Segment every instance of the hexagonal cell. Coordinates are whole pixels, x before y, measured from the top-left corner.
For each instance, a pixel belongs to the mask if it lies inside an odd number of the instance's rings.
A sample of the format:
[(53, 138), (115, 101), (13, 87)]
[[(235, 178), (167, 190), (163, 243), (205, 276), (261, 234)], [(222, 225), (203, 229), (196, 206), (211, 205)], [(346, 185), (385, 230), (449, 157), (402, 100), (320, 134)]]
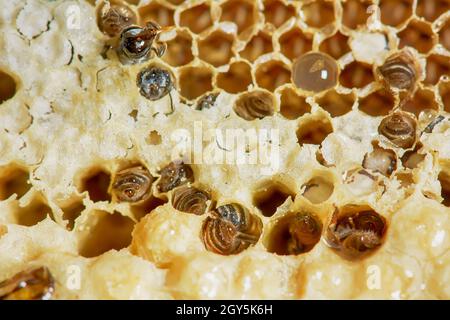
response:
[(385, 89), (380, 89), (360, 99), (358, 108), (363, 112), (371, 116), (377, 117), (378, 116), (384, 116), (388, 114), (394, 107), (395, 103), (395, 99), (391, 92)]
[(178, 83), (179, 81), (180, 94), (188, 100), (192, 100), (202, 95), (207, 92), (212, 90), (212, 79), (213, 75), (210, 69), (206, 67), (198, 66), (189, 66), (187, 67), (182, 67), (179, 71), (179, 76)]
[(443, 200), (442, 204), (448, 207), (450, 207), (450, 174), (448, 173), (443, 170), (438, 174), (438, 179), (441, 185), (441, 195), (443, 199)]
[(286, 57), (292, 60), (311, 50), (312, 48), (312, 35), (303, 33), (299, 28), (294, 28), (281, 35), (279, 40), (281, 51)]
[(438, 82), (441, 77), (445, 75), (450, 77), (450, 61), (449, 57), (437, 54), (432, 54), (427, 57), (426, 64), (426, 77), (424, 81), (425, 83), (434, 85)]
[(439, 110), (439, 109), (434, 92), (434, 91), (427, 89), (418, 89), (415, 93), (412, 99), (409, 99), (402, 107), (403, 110), (413, 113), (418, 117), (421, 112), (427, 109)]
[(237, 25), (239, 34), (252, 26), (255, 21), (255, 9), (253, 1), (237, 0), (231, 0), (224, 2), (221, 6), (222, 12), (221, 16), (220, 21), (228, 21), (233, 22)]
[(276, 181), (270, 180), (260, 185), (255, 191), (253, 195), (253, 203), (261, 212), (265, 217), (270, 217), (274, 215), (278, 207), (282, 205), (290, 196), (292, 200), (295, 198), (295, 194), (290, 188), (283, 184)]
[(444, 107), (444, 111), (449, 112), (450, 114), (450, 82), (443, 82), (440, 84), (439, 91)]
[(246, 91), (248, 87), (252, 82), (251, 68), (249, 64), (242, 61), (231, 63), (229, 70), (224, 73), (219, 73), (217, 76), (217, 86), (222, 89), (223, 89), (229, 93), (237, 93), (241, 92)]
[(408, 20), (412, 16), (413, 12), (412, 3), (413, 5), (413, 0), (380, 0), (379, 4), (381, 16), (381, 22), (384, 24), (396, 27)]
[(427, 20), (432, 22), (438, 18), (442, 14), (446, 12), (450, 11), (450, 1), (446, 0), (418, 0), (416, 11), (416, 13), (419, 17), (423, 17)]
[(316, 99), (316, 102), (325, 110), (329, 112), (332, 117), (336, 117), (341, 116), (351, 111), (353, 105), (355, 101), (355, 97), (353, 93), (347, 94), (338, 93), (334, 90), (331, 90), (321, 97)]
[(223, 31), (217, 30), (210, 34), (207, 38), (203, 39), (198, 42), (199, 54), (199, 58), (211, 64), (216, 67), (227, 64), (230, 60), (233, 55), (232, 49), (234, 38), (232, 35), (224, 33)]
[(362, 88), (374, 81), (374, 76), (372, 70), (372, 66), (368, 64), (356, 61), (355, 61), (344, 67), (346, 68), (341, 72), (339, 79), (340, 83), (344, 86), (348, 88)]
[(327, 25), (333, 23), (335, 19), (334, 6), (333, 2), (329, 0), (317, 0), (307, 4), (303, 5), (301, 9), (302, 10), (307, 24), (312, 27), (319, 28), (325, 27)]
[(293, 120), (298, 118), (306, 113), (311, 112), (311, 106), (306, 102), (306, 98), (301, 96), (297, 94), (295, 90), (291, 88), (284, 88), (280, 94), (280, 112), (286, 119)]
[(369, 6), (372, 4), (371, 0), (348, 0), (343, 3), (343, 9), (342, 20), (344, 25), (351, 29), (355, 29), (359, 26), (365, 25), (370, 14), (368, 11)]
[(264, 3), (264, 10), (265, 22), (273, 25), (277, 28), (279, 27), (287, 21), (292, 17), (295, 16), (295, 7), (291, 5), (288, 5), (278, 0), (265, 0)]
[(200, 33), (204, 31), (210, 27), (213, 23), (212, 19), (209, 5), (205, 4), (200, 4), (184, 11), (180, 15), (180, 26), (184, 26), (189, 28), (192, 32), (196, 33)]
[(267, 240), (264, 244), (268, 252), (274, 253), (281, 256), (288, 255), (299, 255), (311, 251), (320, 240), (323, 227), (321, 220), (314, 214), (307, 212), (299, 211), (301, 212), (289, 212), (281, 217), (273, 221), (273, 225), (269, 228), (269, 232), (266, 238)]
[(4, 166), (0, 167), (0, 201), (7, 199), (14, 194), (16, 194), (18, 199), (28, 192), (32, 185), (29, 182), (29, 173), (27, 169), (19, 165), (15, 164), (11, 164)]
[(310, 118), (300, 124), (296, 132), (297, 139), (300, 146), (302, 146), (305, 144), (311, 144), (320, 145), (325, 138), (331, 133), (333, 132), (332, 124), (330, 122), (326, 117), (322, 116), (311, 116)]
[(166, 42), (167, 46), (167, 50), (163, 57), (166, 62), (173, 66), (181, 66), (187, 64), (193, 60), (194, 58), (191, 50), (192, 46), (192, 39), (189, 33), (181, 31), (177, 31), (177, 34), (175, 38), (171, 40)]
[(240, 56), (246, 59), (251, 62), (253, 62), (262, 55), (273, 51), (272, 36), (262, 31), (257, 34), (248, 42), (243, 51), (240, 52)]
[(447, 19), (447, 20), (443, 26), (441, 28), (439, 32), (439, 43), (448, 50), (450, 51), (450, 19)]
[(75, 231), (79, 234), (79, 254), (84, 257), (89, 258), (98, 256), (110, 250), (120, 250), (129, 246), (132, 239), (132, 232), (134, 227), (134, 223), (130, 218), (123, 216), (117, 212), (111, 213), (99, 210), (95, 210), (89, 214), (87, 222), (89, 224), (89, 228), (84, 228)]
[(431, 50), (437, 41), (436, 36), (433, 31), (430, 24), (428, 23), (417, 20), (411, 20), (405, 29), (398, 34), (400, 41), (399, 48), (402, 48), (406, 46), (410, 46), (415, 48), (421, 53), (425, 53)]
[(49, 216), (52, 218), (53, 214), (51, 209), (48, 205), (45, 199), (42, 195), (37, 195), (33, 197), (30, 203), (23, 207), (19, 206), (18, 204), (13, 206), (13, 210), (12, 214), (14, 217), (17, 224), (30, 227), (35, 225), (44, 220)]
[(110, 173), (105, 170), (101, 168), (90, 168), (85, 175), (81, 178), (81, 182), (78, 188), (78, 192), (83, 192), (87, 191), (90, 199), (94, 202), (107, 201), (111, 201), (111, 196), (108, 191), (111, 179)]
[(138, 11), (141, 18), (141, 22), (145, 25), (147, 21), (152, 21), (156, 22), (163, 27), (175, 25), (174, 24), (173, 16), (175, 12), (171, 9), (157, 2), (152, 2), (145, 6), (141, 7)]
[(304, 191), (302, 195), (312, 203), (315, 204), (319, 204), (326, 201), (330, 198), (333, 193), (334, 189), (334, 183), (328, 177), (324, 176), (317, 176), (312, 178), (306, 183), (301, 187), (305, 187)]
[(351, 50), (348, 44), (348, 37), (339, 32), (337, 32), (337, 33), (330, 37), (324, 40), (320, 45), (319, 50), (328, 54), (333, 57), (333, 58), (338, 59)]
[(5, 72), (0, 70), (0, 104), (10, 99), (15, 96), (16, 90), (16, 82), (13, 77), (9, 74)]
[(273, 92), (275, 89), (284, 84), (290, 82), (291, 73), (288, 67), (283, 63), (279, 61), (272, 60), (258, 66), (255, 75), (256, 81), (259, 86)]

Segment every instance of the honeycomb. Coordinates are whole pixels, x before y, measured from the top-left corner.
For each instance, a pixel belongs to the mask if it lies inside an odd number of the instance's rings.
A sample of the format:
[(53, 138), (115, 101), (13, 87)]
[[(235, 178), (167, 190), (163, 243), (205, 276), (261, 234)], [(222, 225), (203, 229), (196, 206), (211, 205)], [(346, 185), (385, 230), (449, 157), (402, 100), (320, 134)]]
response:
[[(60, 299), (450, 299), (450, 1), (406, 0), (216, 0), (52, 1), (1, 1), (0, 22), (0, 281), (0, 298)], [(116, 30), (104, 20), (103, 6), (121, 6), (128, 16), (119, 18), (124, 27), (145, 27), (149, 21), (159, 24), (159, 41), (167, 47), (163, 54), (152, 54), (138, 63), (121, 59)], [(243, 152), (248, 155), (260, 148), (276, 151), (278, 162), (267, 169), (267, 161), (216, 162), (203, 155), (210, 153), (226, 159), (238, 146), (217, 133), (237, 129), (239, 141), (251, 130), (275, 130), (277, 134), (256, 144), (246, 141)], [(336, 76), (319, 90), (304, 87), (305, 81), (318, 80), (298, 67), (309, 52), (317, 53), (310, 67), (322, 77)], [(389, 58), (406, 55), (410, 65), (388, 64)]]

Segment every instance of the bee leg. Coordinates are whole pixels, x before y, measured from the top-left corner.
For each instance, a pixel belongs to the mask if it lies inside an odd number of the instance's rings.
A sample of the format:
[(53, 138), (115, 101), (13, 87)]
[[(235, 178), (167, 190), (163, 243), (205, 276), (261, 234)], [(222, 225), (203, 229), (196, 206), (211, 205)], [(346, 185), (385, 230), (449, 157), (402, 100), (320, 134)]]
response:
[(170, 90), (168, 94), (170, 99), (171, 108), (170, 112), (163, 114), (167, 116), (173, 114), (175, 110), (174, 107), (173, 103), (173, 99), (171, 95)]
[(161, 26), (156, 22), (152, 21), (148, 21), (146, 24), (146, 28), (148, 29), (157, 30), (161, 30)]
[(155, 52), (155, 53), (158, 57), (162, 57), (164, 54), (167, 48), (167, 45), (165, 43), (161, 42), (156, 42), (156, 47), (154, 47), (154, 46), (150, 49)]

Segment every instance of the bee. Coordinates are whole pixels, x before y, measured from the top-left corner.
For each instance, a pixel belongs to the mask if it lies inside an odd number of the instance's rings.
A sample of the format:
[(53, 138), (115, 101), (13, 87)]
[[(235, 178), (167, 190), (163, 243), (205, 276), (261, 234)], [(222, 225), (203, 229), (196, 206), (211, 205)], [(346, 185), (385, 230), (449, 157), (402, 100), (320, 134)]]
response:
[(122, 64), (134, 64), (141, 63), (148, 60), (153, 52), (159, 57), (162, 57), (166, 51), (167, 45), (159, 40), (160, 33), (164, 30), (170, 29), (168, 28), (161, 28), (156, 22), (148, 21), (145, 27), (133, 26), (123, 29), (120, 35), (120, 41), (117, 50), (118, 57)]
[(138, 19), (136, 15), (130, 7), (124, 3), (117, 1), (105, 1), (100, 4), (97, 13), (97, 24), (101, 32), (102, 32), (110, 37), (114, 37), (120, 34), (123, 29), (131, 25), (136, 24)]

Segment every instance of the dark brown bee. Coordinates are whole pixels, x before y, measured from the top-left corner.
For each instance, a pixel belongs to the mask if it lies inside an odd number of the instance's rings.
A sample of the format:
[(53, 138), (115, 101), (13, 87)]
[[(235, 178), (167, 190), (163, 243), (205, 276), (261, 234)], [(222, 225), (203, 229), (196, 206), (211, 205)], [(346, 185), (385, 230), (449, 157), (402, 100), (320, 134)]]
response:
[(361, 257), (373, 251), (382, 244), (382, 240), (386, 232), (387, 226), (385, 218), (380, 215), (370, 208), (349, 205), (335, 211), (325, 233), (324, 239), (327, 244), (338, 252), (344, 257), (350, 259)]
[(219, 206), (216, 210), (212, 211), (212, 215), (206, 218), (203, 224), (202, 229), (201, 236), (206, 249), (212, 252), (223, 255), (228, 255), (237, 254), (248, 248), (248, 247), (257, 243), (260, 237), (262, 230), (262, 221), (255, 215), (250, 213), (247, 209), (236, 203)]
[(44, 267), (39, 267), (24, 271), (23, 271), (15, 275), (11, 278), (0, 283), (0, 300), (47, 300), (51, 299), (54, 292), (54, 280), (48, 268)]
[(187, 183), (194, 181), (194, 176), (191, 167), (183, 163), (184, 162), (172, 162), (165, 167), (159, 172), (160, 176), (159, 180), (157, 184), (157, 188), (159, 192), (167, 192), (177, 187)]
[(280, 255), (298, 255), (309, 251), (320, 241), (322, 230), (322, 222), (313, 214), (305, 212), (291, 212), (279, 219), (273, 227), (270, 234), (268, 249), (269, 252), (273, 252)]
[(143, 69), (138, 75), (137, 78), (137, 85), (140, 89), (140, 94), (144, 97), (152, 101), (158, 100), (162, 98), (168, 94), (173, 87), (173, 83), (171, 75), (167, 70), (154, 66)]
[(257, 91), (248, 92), (241, 95), (236, 101), (234, 106), (234, 110), (237, 115), (242, 118), (249, 121), (256, 119), (261, 119), (267, 116), (270, 116), (274, 114), (274, 110), (275, 102), (273, 95), (271, 93), (261, 90), (255, 90)]
[(160, 32), (163, 30), (156, 22), (147, 22), (146, 27), (142, 28), (138, 26), (132, 26), (123, 30), (120, 36), (120, 43), (117, 50), (119, 59), (123, 64), (134, 64), (141, 63), (150, 59), (151, 53), (154, 52), (160, 58), (165, 52), (167, 47), (165, 43), (159, 41)]
[(118, 201), (131, 202), (136, 202), (147, 199), (151, 194), (151, 186), (153, 179), (148, 170), (139, 165), (135, 167), (129, 168), (121, 171), (117, 173), (114, 182), (112, 186), (112, 192), (115, 197)]
[(206, 211), (208, 206), (208, 202), (210, 199), (209, 195), (205, 192), (194, 187), (188, 186), (181, 186), (181, 187), (174, 189), (172, 196), (172, 206), (177, 210), (182, 212), (195, 214), (198, 215), (203, 215)]
[(121, 1), (103, 1), (99, 7), (97, 13), (97, 24), (101, 32), (111, 37), (118, 36), (123, 29), (129, 26), (137, 23), (137, 16), (129, 6)]
[(389, 57), (388, 57), (384, 64), (377, 69), (381, 77), (384, 81), (388, 89), (397, 88), (395, 89), (406, 90), (412, 92), (414, 91), (416, 84), (420, 71), (419, 67), (414, 57), (409, 50), (404, 50)]
[(396, 111), (383, 119), (380, 124), (378, 128), (378, 132), (382, 135), (389, 139), (392, 143), (401, 148), (406, 149), (411, 148), (414, 144), (416, 140), (416, 132), (417, 122), (415, 118), (412, 114), (406, 112), (400, 111)]

